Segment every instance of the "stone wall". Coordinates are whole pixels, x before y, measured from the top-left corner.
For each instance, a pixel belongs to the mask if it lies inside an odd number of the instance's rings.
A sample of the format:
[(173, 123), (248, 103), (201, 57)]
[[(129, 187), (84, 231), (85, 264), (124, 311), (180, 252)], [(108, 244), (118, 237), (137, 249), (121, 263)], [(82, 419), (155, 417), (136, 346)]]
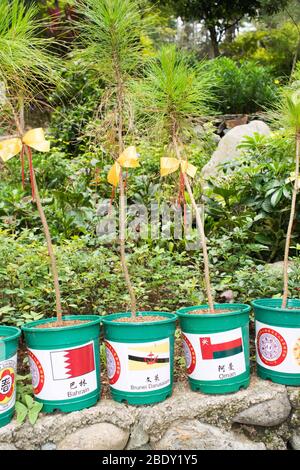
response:
[(130, 449), (194, 450), (211, 449), (251, 449), (256, 450), (293, 448), (300, 451), (300, 388), (288, 387), (261, 380), (253, 376), (250, 387), (235, 394), (225, 395), (207, 395), (191, 392), (186, 384), (178, 384), (175, 388), (173, 396), (164, 402), (156, 405), (144, 407), (133, 407), (105, 399), (100, 401), (96, 406), (86, 410), (63, 415), (58, 413), (50, 415), (42, 415), (33, 427), (28, 423), (17, 425), (15, 421), (0, 430), (0, 450), (9, 449), (40, 449), (44, 450), (75, 449), (111, 450)]

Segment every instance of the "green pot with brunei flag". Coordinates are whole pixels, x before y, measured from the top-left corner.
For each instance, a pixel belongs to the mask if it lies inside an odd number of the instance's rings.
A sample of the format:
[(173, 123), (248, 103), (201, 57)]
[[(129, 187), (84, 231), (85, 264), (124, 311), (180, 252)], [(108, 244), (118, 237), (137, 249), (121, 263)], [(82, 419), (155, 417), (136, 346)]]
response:
[[(215, 304), (213, 297), (213, 290), (211, 286), (207, 241), (205, 233), (205, 215), (201, 212), (194, 195), (193, 185), (197, 178), (197, 168), (190, 159), (190, 150), (186, 144), (188, 136), (194, 134), (194, 128), (192, 123), (212, 113), (211, 106), (214, 100), (213, 88), (215, 84), (214, 77), (202, 66), (193, 67), (173, 44), (161, 48), (154, 60), (148, 62), (144, 75), (144, 80), (139, 83), (136, 104), (137, 111), (143, 116), (142, 123), (148, 117), (147, 123), (153, 132), (153, 136), (161, 145), (162, 155), (160, 167), (161, 178), (177, 173), (179, 177), (178, 186), (179, 190), (177, 200), (179, 206), (183, 206), (183, 224), (186, 228), (187, 204), (191, 205), (197, 228), (199, 241), (198, 247), (202, 249), (204, 283), (208, 304), (177, 310), (183, 335), (184, 350), (186, 354), (187, 371), (192, 389), (210, 393), (230, 393), (249, 384), (249, 307), (245, 305), (223, 304)], [(197, 182), (197, 193), (202, 193), (200, 177)], [(204, 284), (199, 278), (199, 285)]]
[(235, 392), (242, 388), (249, 386), (250, 378), (249, 343), (249, 315), (250, 307), (242, 304), (214, 304), (214, 313), (208, 313), (208, 305), (202, 305), (184, 308), (177, 311), (182, 332), (183, 349), (185, 354), (188, 379), (192, 390), (210, 394), (223, 394)]
[(126, 207), (126, 190), (130, 184), (131, 171), (140, 166), (139, 155), (135, 146), (136, 135), (128, 117), (132, 112), (132, 83), (140, 74), (136, 73), (144, 64), (145, 46), (141, 39), (148, 32), (147, 16), (136, 0), (87, 0), (78, 4), (78, 13), (83, 19), (79, 30), (85, 47), (81, 51), (84, 56), (83, 64), (97, 66), (102, 73), (101, 79), (105, 82), (106, 94), (99, 105), (103, 111), (101, 134), (103, 138), (101, 144), (104, 152), (113, 163), (107, 175), (108, 183), (112, 185), (111, 204), (118, 195), (119, 203), (119, 241), (120, 262), (129, 298), (120, 299), (120, 304), (127, 303), (130, 297), (130, 312), (110, 315), (103, 318), (108, 373), (112, 396), (116, 401), (125, 401), (131, 404), (147, 404), (162, 401), (172, 393), (174, 342), (176, 315), (157, 311), (153, 312), (140, 312), (137, 306), (137, 300), (129, 269), (129, 262), (133, 253), (126, 253), (126, 222), (128, 218)]
[(21, 333), (19, 329), (15, 327), (5, 326), (0, 326), (0, 427), (4, 426), (10, 422), (14, 414), (16, 397), (16, 384), (17, 362), (18, 339)]
[(121, 313), (109, 315), (103, 318), (107, 365), (107, 370), (111, 393), (114, 400), (121, 402), (126, 402), (133, 405), (145, 405), (160, 402), (172, 395), (173, 379), (174, 337), (176, 322), (176, 315), (171, 313), (157, 312), (137, 312), (136, 321), (130, 321), (130, 313)]

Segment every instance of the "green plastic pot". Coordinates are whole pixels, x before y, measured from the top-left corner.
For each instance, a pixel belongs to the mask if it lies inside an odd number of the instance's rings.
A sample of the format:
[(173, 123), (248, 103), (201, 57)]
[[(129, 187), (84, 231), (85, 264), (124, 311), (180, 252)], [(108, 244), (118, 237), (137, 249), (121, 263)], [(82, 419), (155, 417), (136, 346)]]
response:
[(14, 414), (16, 397), (16, 384), (17, 362), (18, 339), (21, 333), (20, 328), (5, 326), (0, 326), (0, 427), (7, 425), (11, 420)]
[(174, 338), (177, 317), (174, 313), (157, 312), (138, 312), (138, 316), (147, 316), (157, 315), (165, 318), (163, 320), (139, 323), (119, 322), (119, 318), (130, 317), (130, 313), (118, 313), (103, 317), (105, 343), (106, 347), (107, 367), (111, 393), (113, 399), (119, 402), (126, 402), (133, 405), (145, 405), (163, 401), (172, 394), (173, 382)]
[(100, 317), (92, 315), (63, 316), (63, 320), (82, 320), (87, 322), (70, 326), (38, 329), (38, 325), (56, 321), (56, 318), (39, 320), (26, 324), (22, 328), (25, 334), (35, 399), (43, 404), (43, 412), (51, 412), (58, 410), (64, 412), (77, 411), (95, 405), (100, 396), (100, 347), (99, 343), (100, 333)]
[(250, 383), (249, 336), (249, 316), (250, 306), (242, 304), (215, 304), (216, 311), (227, 308), (231, 312), (210, 314), (192, 314), (194, 310), (210, 308), (206, 305), (200, 305), (181, 309), (177, 311), (182, 332), (183, 347), (186, 359), (187, 374), (190, 386), (193, 391), (200, 391), (207, 394), (223, 394), (235, 392), (242, 388), (246, 388)]
[[(254, 307), (256, 331), (257, 373), (261, 378), (270, 380), (280, 384), (295, 386), (300, 386), (300, 299), (294, 299), (288, 300), (287, 308), (283, 309), (281, 307), (282, 299), (257, 299), (251, 303)], [(299, 310), (290, 310), (288, 307), (298, 308)]]

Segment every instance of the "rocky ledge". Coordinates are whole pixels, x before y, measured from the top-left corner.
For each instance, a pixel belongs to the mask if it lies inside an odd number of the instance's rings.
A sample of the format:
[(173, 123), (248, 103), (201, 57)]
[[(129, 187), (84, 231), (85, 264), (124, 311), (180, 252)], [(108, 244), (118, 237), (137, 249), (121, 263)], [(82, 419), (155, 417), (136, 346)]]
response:
[(176, 386), (172, 397), (160, 404), (142, 407), (133, 407), (105, 399), (100, 401), (96, 406), (82, 411), (65, 414), (42, 415), (33, 427), (28, 423), (19, 426), (15, 421), (0, 430), (0, 450), (36, 449), (49, 450), (69, 449), (74, 450), (88, 449), (95, 450), (148, 449), (179, 450), (230, 449), (234, 450), (245, 449), (261, 450), (272, 449), (300, 449), (300, 388), (288, 387), (261, 380), (253, 376), (249, 389), (228, 395), (206, 395), (190, 391), (187, 385), (180, 384)]

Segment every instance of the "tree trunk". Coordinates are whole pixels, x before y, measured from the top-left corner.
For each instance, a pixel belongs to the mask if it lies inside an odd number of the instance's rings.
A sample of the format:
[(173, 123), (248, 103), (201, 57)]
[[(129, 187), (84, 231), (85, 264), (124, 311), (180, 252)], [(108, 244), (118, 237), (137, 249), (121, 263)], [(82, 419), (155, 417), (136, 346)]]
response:
[(296, 67), (298, 59), (300, 48), (300, 34), (298, 30), (298, 40), (295, 53), (293, 59), (291, 71), (290, 74), (289, 83), (290, 85), (293, 80), (293, 77)]
[(131, 281), (126, 261), (126, 251), (125, 247), (126, 229), (126, 216), (125, 197), (124, 184), (122, 172), (122, 168), (120, 171), (120, 178), (119, 183), (120, 195), (119, 218), (119, 241), (120, 247), (121, 263), (124, 276), (130, 297), (131, 301), (131, 316), (135, 319), (137, 310), (136, 303), (136, 298), (134, 290)]
[(220, 54), (219, 46), (217, 38), (217, 34), (215, 26), (209, 26), (208, 29), (210, 36), (211, 44), (212, 58), (215, 58), (219, 56)]
[(34, 170), (33, 171), (33, 178), (35, 199), (39, 215), (43, 226), (44, 234), (46, 239), (48, 252), (50, 259), (51, 270), (53, 276), (55, 293), (56, 301), (56, 313), (58, 325), (61, 326), (63, 325), (62, 318), (62, 313), (61, 298), (59, 282), (57, 266), (56, 259), (54, 252), (50, 233), (49, 228), (47, 221), (40, 198), (38, 188), (36, 181)]
[[(42, 206), (36, 181), (34, 169), (32, 169), (33, 173), (33, 180), (32, 182), (34, 187), (35, 199), (37, 206), (38, 211), (42, 224), (47, 245), (48, 252), (50, 259), (50, 264), (53, 277), (55, 294), (56, 300), (56, 313), (58, 325), (61, 326), (63, 325), (62, 320), (62, 315), (61, 298), (59, 282), (56, 260), (54, 252), (50, 233), (49, 228), (45, 214)], [(14, 114), (16, 124), (21, 138), (24, 133), (25, 128), (24, 117), (24, 107), (22, 99), (20, 101), (20, 116), (19, 120), (16, 114)], [(28, 149), (25, 145), (25, 150), (28, 156)]]
[(284, 279), (284, 287), (282, 303), (281, 308), (286, 308), (288, 296), (288, 283), (289, 279), (288, 270), (288, 262), (290, 245), (293, 226), (295, 215), (296, 205), (296, 201), (299, 185), (299, 180), (298, 182), (299, 174), (299, 167), (300, 145), (300, 132), (297, 130), (296, 137), (296, 157), (295, 178), (291, 206), (290, 216), (286, 238), (284, 258), (284, 266), (283, 271)]
[[(131, 303), (131, 314), (132, 318), (136, 318), (136, 314), (137, 310), (135, 293), (131, 281), (126, 260), (126, 248), (125, 244), (126, 236), (126, 217), (125, 196), (123, 174), (121, 167), (119, 178), (120, 201), (119, 210), (119, 237), (120, 253), (122, 269), (125, 280), (130, 297)], [(124, 150), (123, 133), (123, 86), (118, 67), (116, 65), (117, 96), (118, 120), (118, 134), (119, 154)]]
[(232, 43), (235, 37), (236, 25), (232, 25), (226, 29), (225, 36), (227, 42)]
[(203, 258), (204, 262), (205, 285), (209, 307), (210, 313), (215, 313), (211, 285), (210, 280), (209, 263), (207, 247), (206, 240), (205, 232), (200, 213), (194, 198), (193, 194), (188, 177), (184, 172), (183, 174), (185, 185), (187, 190), (195, 212), (198, 230), (202, 244)]

